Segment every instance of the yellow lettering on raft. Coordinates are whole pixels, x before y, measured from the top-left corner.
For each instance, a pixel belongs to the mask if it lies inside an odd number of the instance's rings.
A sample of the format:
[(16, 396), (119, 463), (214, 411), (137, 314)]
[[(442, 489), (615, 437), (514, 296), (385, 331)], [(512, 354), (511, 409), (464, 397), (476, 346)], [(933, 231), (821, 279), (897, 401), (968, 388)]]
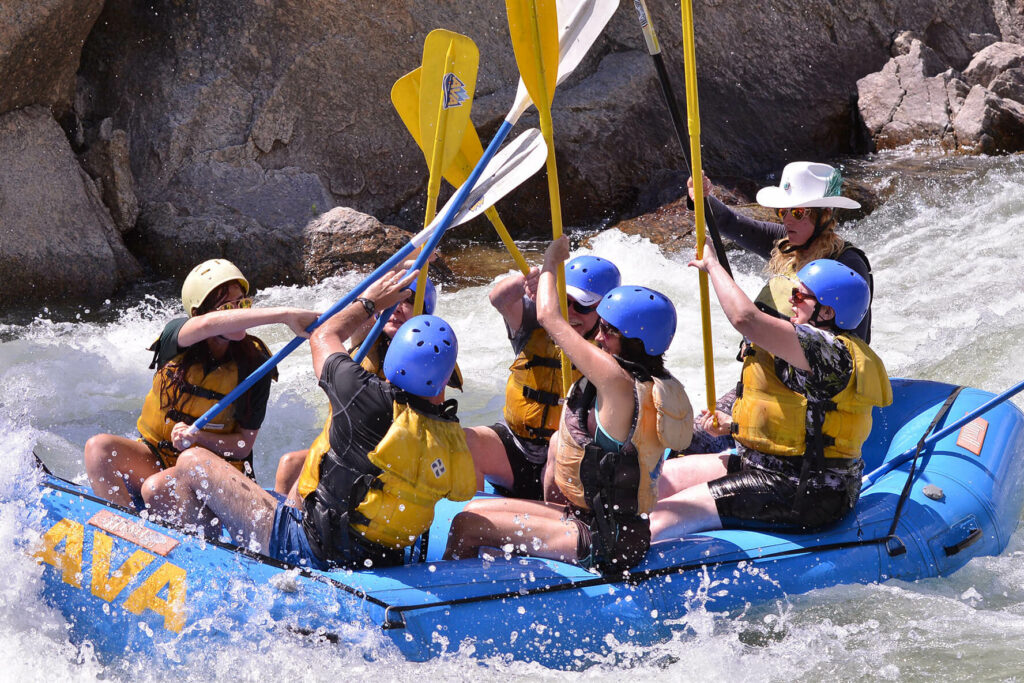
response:
[[(186, 572), (179, 567), (165, 562), (137, 588), (129, 595), (124, 604), (125, 609), (139, 616), (144, 610), (149, 609), (164, 617), (164, 628), (179, 633), (185, 624)], [(158, 593), (167, 586), (167, 599), (159, 598)]]
[[(84, 528), (82, 524), (63, 518), (47, 531), (43, 536), (40, 547), (31, 555), (39, 560), (54, 567), (60, 571), (64, 582), (77, 588), (81, 588)], [(55, 548), (64, 541), (64, 549), (62, 553)]]
[(110, 569), (110, 562), (113, 544), (113, 538), (101, 532), (95, 532), (93, 538), (91, 582), (91, 588), (92, 594), (99, 597), (108, 602), (112, 602), (126, 586), (131, 581), (154, 560), (154, 556), (141, 550), (137, 550), (117, 569), (111, 574)]

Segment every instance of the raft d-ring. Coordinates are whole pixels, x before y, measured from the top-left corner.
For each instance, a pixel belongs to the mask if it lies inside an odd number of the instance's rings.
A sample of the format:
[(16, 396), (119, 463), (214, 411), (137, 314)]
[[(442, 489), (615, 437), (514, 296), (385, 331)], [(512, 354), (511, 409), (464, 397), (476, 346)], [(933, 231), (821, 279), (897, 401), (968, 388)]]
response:
[[(407, 624), (403, 613), (400, 609), (393, 606), (389, 606), (385, 608), (383, 625), (380, 627), (384, 630), (399, 629), (406, 628)], [(392, 616), (392, 611), (394, 611), (397, 616)]]

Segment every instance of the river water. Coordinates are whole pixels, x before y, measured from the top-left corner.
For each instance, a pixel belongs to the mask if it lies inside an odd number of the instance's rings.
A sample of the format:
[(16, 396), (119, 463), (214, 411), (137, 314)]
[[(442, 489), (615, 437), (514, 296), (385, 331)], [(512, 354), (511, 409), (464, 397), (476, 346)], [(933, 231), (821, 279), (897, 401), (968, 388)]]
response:
[[(583, 672), (553, 672), (534, 665), (498, 660), (479, 661), (462, 652), (424, 664), (409, 664), (373, 629), (361, 634), (362, 648), (317, 644), (262, 626), (240, 635), (238, 642), (199, 652), (174, 652), (177, 668), (131, 655), (101, 662), (87, 645), (72, 645), (63, 616), (40, 603), (41, 569), (16, 548), (16, 539), (39, 534), (39, 515), (30, 456), (34, 448), (81, 474), (80, 453), (85, 440), (98, 430), (130, 435), (152, 377), (147, 346), (180, 310), (173, 283), (155, 283), (97, 307), (5, 313), (0, 321), (0, 498), (23, 501), (0, 510), (0, 658), (8, 679), (250, 679), (293, 676), (314, 679), (505, 679), (509, 677), (552, 680), (609, 679), (625, 675), (664, 681), (697, 678), (710, 681), (816, 680), (825, 676), (856, 680), (925, 678), (1011, 680), (1024, 676), (1024, 537), (1019, 531), (1001, 557), (976, 559), (952, 577), (909, 583), (838, 587), (751, 608), (744, 616), (727, 618), (695, 608), (674, 640), (646, 651), (622, 651), (616, 664), (598, 663)], [(869, 253), (876, 274), (873, 343), (892, 375), (954, 382), (998, 392), (1022, 379), (1024, 364), (1024, 157), (948, 158), (902, 153), (849, 162), (847, 171), (885, 190), (886, 202), (868, 218), (843, 225), (843, 233)], [(599, 234), (585, 250), (615, 260), (626, 283), (643, 284), (665, 292), (678, 304), (679, 324), (668, 362), (698, 406), (706, 403), (696, 277), (683, 254), (664, 254), (648, 241), (611, 231)], [(499, 416), (510, 353), (500, 319), (486, 302), (489, 283), (443, 289), (437, 312), (451, 321), (459, 337), (466, 393), (459, 397), (463, 424), (488, 424)], [(270, 486), (278, 455), (309, 444), (326, 414), (326, 403), (313, 378), (305, 346), (284, 361), (255, 450), (257, 475)], [(325, 308), (359, 280), (354, 274), (309, 287), (272, 287), (259, 291), (257, 304)], [(723, 391), (739, 377), (734, 357), (738, 337), (712, 302), (712, 321), (718, 389)], [(750, 293), (764, 280), (757, 259), (732, 252), (738, 283)], [(286, 330), (270, 327), (258, 333), (275, 350), (289, 339)]]

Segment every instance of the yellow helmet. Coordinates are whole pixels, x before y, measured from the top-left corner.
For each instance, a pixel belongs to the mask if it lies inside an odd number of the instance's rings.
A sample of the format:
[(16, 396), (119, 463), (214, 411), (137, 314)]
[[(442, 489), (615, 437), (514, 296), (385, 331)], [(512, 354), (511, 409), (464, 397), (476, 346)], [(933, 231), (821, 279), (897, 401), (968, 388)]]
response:
[(799, 285), (798, 281), (786, 276), (779, 275), (771, 278), (764, 286), (754, 301), (757, 308), (766, 313), (787, 320), (794, 315), (792, 306), (789, 302), (793, 288)]
[(239, 269), (232, 263), (225, 259), (211, 259), (200, 264), (191, 271), (184, 281), (182, 289), (182, 302), (186, 312), (189, 316), (193, 316), (193, 309), (200, 307), (208, 295), (221, 285), (236, 281), (241, 285), (244, 295), (249, 292), (249, 283)]

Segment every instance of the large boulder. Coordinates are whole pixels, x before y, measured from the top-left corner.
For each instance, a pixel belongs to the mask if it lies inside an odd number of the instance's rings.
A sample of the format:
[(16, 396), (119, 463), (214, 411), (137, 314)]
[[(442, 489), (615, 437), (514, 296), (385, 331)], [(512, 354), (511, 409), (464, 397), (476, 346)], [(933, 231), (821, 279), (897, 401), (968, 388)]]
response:
[(0, 279), (3, 283), (4, 305), (9, 306), (44, 300), (76, 301), (91, 300), (108, 296), (126, 280), (137, 276), (140, 270), (136, 261), (126, 250), (93, 182), (80, 167), (63, 132), (45, 107), (36, 106), (0, 115)]
[(342, 273), (354, 267), (375, 267), (408, 242), (410, 235), (401, 229), (383, 224), (375, 218), (346, 207), (337, 207), (311, 221), (305, 228), (304, 261), (305, 265), (305, 280), (310, 283), (318, 282), (328, 277)]
[(963, 72), (963, 78), (970, 86), (981, 85), (988, 88), (993, 80), (1000, 74), (1009, 69), (1024, 66), (1024, 46), (1006, 42), (999, 42), (990, 45), (977, 53)]
[(911, 39), (906, 53), (890, 59), (881, 71), (865, 76), (857, 82), (859, 111), (877, 149), (886, 149), (901, 146), (916, 140), (937, 140), (943, 147), (954, 148), (956, 144), (951, 119), (959, 109), (969, 88), (937, 53), (917, 39)]
[(127, 133), (122, 130), (113, 130), (111, 119), (106, 119), (100, 125), (97, 138), (81, 157), (82, 164), (88, 173), (100, 183), (104, 203), (107, 207), (115, 224), (121, 233), (126, 233), (133, 229), (140, 212), (130, 165)]
[[(507, 34), (503, 1), (483, 0), (470, 5), (402, 0), (373, 4), (312, 0), (241, 4), (188, 0), (152, 6), (127, 0), (109, 0), (84, 52), (78, 113), (88, 136), (107, 117), (129, 136), (132, 168), (143, 213), (139, 226), (142, 244), (194, 231), (198, 216), (212, 246), (240, 231), (264, 236), (230, 248), (259, 259), (258, 250), (284, 233), (297, 237), (310, 218), (309, 204), (316, 202), (319, 213), (341, 204), (412, 230), (422, 222), (426, 164), (388, 102), (391, 83), (421, 62), (423, 37), (437, 26), (454, 26), (477, 41), (482, 56), (473, 116), (486, 142), (512, 102), (517, 71)], [(740, 11), (728, 3), (702, 0), (695, 6), (705, 164), (716, 173), (753, 175), (776, 170), (792, 158), (826, 158), (849, 150), (856, 133), (851, 107), (857, 79), (884, 66), (895, 29), (916, 29), (948, 64), (964, 58), (981, 37), (1000, 33), (989, 0), (872, 0), (844, 3), (780, 0), (769, 5), (749, 4)], [(554, 125), (565, 224), (591, 223), (620, 213), (682, 161), (630, 3), (623, 3), (604, 36), (554, 99)], [(547, 190), (542, 176), (503, 203), (503, 217), (516, 234), (547, 232)], [(683, 93), (680, 15), (669, 3), (650, 3), (679, 99)], [(153, 262), (159, 270), (182, 269), (194, 258), (190, 253), (165, 254)], [(302, 267), (272, 256), (280, 277), (296, 277)], [(261, 201), (241, 206), (230, 197), (248, 197), (258, 187)], [(291, 182), (279, 182), (274, 173), (292, 174)], [(287, 196), (299, 184), (302, 202)]]
[(0, 4), (0, 113), (35, 104), (50, 106), (59, 116), (70, 108), (74, 93), (75, 75), (78, 69), (82, 46), (104, 5), (104, 0), (3, 0)]
[(960, 147), (967, 151), (988, 154), (1008, 153), (1024, 150), (1024, 104), (1000, 97), (979, 84), (972, 88), (953, 121), (954, 129)]

